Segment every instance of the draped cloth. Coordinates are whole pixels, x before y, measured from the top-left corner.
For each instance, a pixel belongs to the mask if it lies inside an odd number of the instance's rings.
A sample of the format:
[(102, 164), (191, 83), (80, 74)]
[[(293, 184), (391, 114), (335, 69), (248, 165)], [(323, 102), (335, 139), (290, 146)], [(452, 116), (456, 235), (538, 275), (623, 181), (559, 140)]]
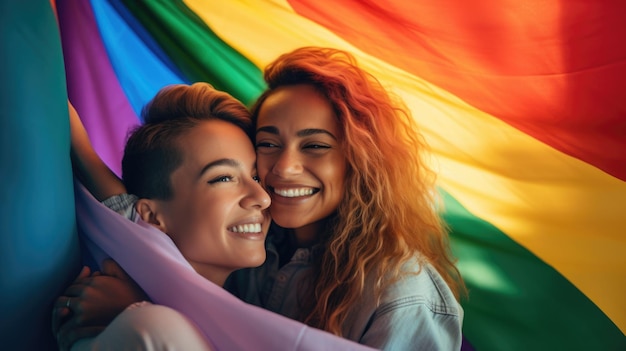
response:
[(223, 289), (196, 273), (167, 235), (142, 221), (135, 223), (121, 216), (95, 200), (81, 184), (75, 182), (75, 196), (78, 228), (82, 239), (97, 262), (109, 257), (118, 262), (125, 270), (144, 290), (153, 302), (173, 308), (184, 314), (196, 323), (216, 350), (360, 350), (371, 350), (371, 348), (338, 337), (252, 305), (246, 304)]

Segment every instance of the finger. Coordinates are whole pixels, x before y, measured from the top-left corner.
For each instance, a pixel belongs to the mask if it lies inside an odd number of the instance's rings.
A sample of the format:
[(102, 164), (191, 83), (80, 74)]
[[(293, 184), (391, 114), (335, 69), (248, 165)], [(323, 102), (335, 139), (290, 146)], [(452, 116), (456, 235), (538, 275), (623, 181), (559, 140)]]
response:
[(69, 297), (78, 297), (83, 295), (84, 290), (90, 286), (94, 286), (94, 277), (89, 277), (87, 278), (83, 278), (80, 282), (76, 282), (69, 286), (68, 286), (64, 292), (64, 296)]
[[(54, 304), (52, 311), (52, 330), (54, 335), (56, 335), (65, 319), (70, 314), (70, 310), (62, 303), (62, 299), (57, 299)], [(59, 308), (59, 304), (62, 304), (60, 307)]]
[(87, 266), (83, 266), (79, 274), (75, 279), (75, 280), (79, 280), (83, 278), (89, 277), (91, 273), (90, 268)]
[(83, 325), (82, 320), (79, 316), (72, 315), (71, 317), (63, 322), (57, 330), (56, 336), (59, 341), (62, 338), (67, 338), (68, 335), (72, 333), (73, 330), (77, 330), (90, 327), (94, 327), (97, 325), (86, 325), (88, 326)]
[(111, 259), (107, 259), (103, 261), (102, 266), (102, 270), (104, 274), (111, 276), (117, 277), (125, 280), (129, 280), (130, 278), (128, 275), (118, 263)]
[(53, 308), (56, 309), (60, 310), (63, 309), (69, 309), (69, 305), (71, 304), (70, 297), (71, 296), (61, 296), (55, 300), (53, 304)]
[(85, 338), (92, 338), (97, 336), (106, 328), (102, 326), (91, 326), (89, 327), (85, 327), (77, 328), (70, 330), (66, 329), (61, 331), (57, 334), (57, 341), (61, 350), (69, 350), (74, 343), (80, 339)]
[(85, 282), (89, 282), (92, 276), (89, 267), (86, 266), (82, 268), (80, 273), (68, 287), (66, 290), (73, 286), (78, 285), (85, 285)]

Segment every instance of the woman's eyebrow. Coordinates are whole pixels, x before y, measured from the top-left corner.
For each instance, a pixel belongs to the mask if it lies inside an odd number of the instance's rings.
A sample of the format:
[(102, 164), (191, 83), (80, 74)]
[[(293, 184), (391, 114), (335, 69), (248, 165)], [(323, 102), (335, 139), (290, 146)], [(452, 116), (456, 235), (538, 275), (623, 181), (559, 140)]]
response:
[[(296, 135), (299, 137), (304, 137), (317, 134), (325, 134), (331, 137), (335, 140), (338, 140), (332, 133), (324, 129), (308, 128), (298, 131)], [(256, 134), (261, 133), (259, 132), (264, 132), (275, 135), (280, 135), (279, 129), (274, 126), (264, 126), (260, 127), (256, 130)]]
[(261, 132), (265, 132), (276, 135), (279, 135), (279, 129), (273, 126), (264, 126), (262, 127), (261, 127), (256, 130), (256, 134), (260, 133)]
[(324, 134), (328, 135), (334, 139), (334, 141), (338, 139), (330, 132), (324, 129), (320, 129), (310, 128), (308, 129), (304, 129), (297, 132), (297, 136), (300, 137), (304, 137), (317, 134)]
[(205, 173), (210, 169), (217, 166), (224, 166), (237, 167), (241, 165), (241, 163), (235, 159), (223, 158), (224, 159), (219, 159), (209, 163), (204, 166), (200, 171), (197, 178), (201, 178), (203, 175)]

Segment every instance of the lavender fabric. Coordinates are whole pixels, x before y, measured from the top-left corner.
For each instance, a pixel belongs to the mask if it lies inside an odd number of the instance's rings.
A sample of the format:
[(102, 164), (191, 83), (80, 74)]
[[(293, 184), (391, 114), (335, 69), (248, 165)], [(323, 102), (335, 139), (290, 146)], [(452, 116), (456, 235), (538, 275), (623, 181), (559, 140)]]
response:
[(126, 271), (146, 292), (154, 302), (174, 308), (194, 321), (216, 350), (371, 350), (373, 349), (335, 336), (243, 302), (195, 272), (168, 236), (143, 222), (135, 223), (124, 218), (95, 200), (81, 184), (75, 182), (77, 221), (79, 232), (93, 256), (100, 262), (105, 258), (110, 257), (119, 263)]

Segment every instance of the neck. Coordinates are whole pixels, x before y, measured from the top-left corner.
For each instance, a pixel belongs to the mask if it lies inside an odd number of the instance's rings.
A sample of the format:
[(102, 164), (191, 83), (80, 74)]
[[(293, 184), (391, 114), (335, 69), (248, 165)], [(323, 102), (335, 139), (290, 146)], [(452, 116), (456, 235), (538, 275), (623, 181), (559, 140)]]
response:
[(324, 220), (315, 222), (299, 228), (295, 228), (294, 231), (296, 242), (297, 247), (302, 248), (309, 248), (314, 245), (320, 242), (322, 235), (321, 231), (323, 230), (324, 226)]
[(226, 270), (204, 264), (200, 264), (195, 262), (189, 261), (189, 262), (196, 272), (202, 276), (206, 279), (223, 288), (223, 286), (227, 278), (232, 271), (230, 270)]

